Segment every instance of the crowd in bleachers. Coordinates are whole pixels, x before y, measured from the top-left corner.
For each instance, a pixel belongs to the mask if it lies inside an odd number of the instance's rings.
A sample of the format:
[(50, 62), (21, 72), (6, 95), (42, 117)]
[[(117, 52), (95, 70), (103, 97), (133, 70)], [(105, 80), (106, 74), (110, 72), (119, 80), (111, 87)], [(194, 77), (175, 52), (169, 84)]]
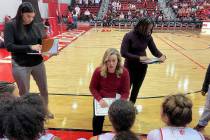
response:
[(112, 0), (114, 1), (110, 1), (108, 10), (106, 14), (104, 15), (103, 20), (103, 24), (106, 26), (115, 25), (115, 21), (133, 21), (137, 20), (142, 17), (149, 17), (153, 19), (154, 20), (158, 20), (162, 21), (163, 19), (163, 14), (161, 10), (160, 11), (158, 3), (157, 1), (149, 0), (127, 0), (120, 0), (122, 1), (116, 0)]
[(109, 9), (106, 16), (111, 16), (112, 19), (121, 19), (119, 20), (128, 19), (137, 19), (141, 17), (146, 17), (148, 16), (154, 18), (154, 19), (159, 17), (157, 16), (160, 16), (160, 13), (158, 3), (155, 1), (138, 1), (134, 0), (122, 1), (117, 0), (119, 1), (112, 0), (114, 1), (110, 1), (109, 8)]
[(78, 15), (79, 20), (86, 21), (88, 21), (96, 16), (99, 10), (101, 2), (101, 0), (77, 0), (71, 4), (72, 8), (76, 11), (77, 17)]
[(209, 12), (210, 5), (208, 1), (204, 0), (171, 0), (167, 2), (167, 5), (171, 7), (175, 13), (178, 19), (179, 18), (181, 20), (195, 21), (196, 20), (206, 20), (208, 19), (210, 15), (210, 10)]

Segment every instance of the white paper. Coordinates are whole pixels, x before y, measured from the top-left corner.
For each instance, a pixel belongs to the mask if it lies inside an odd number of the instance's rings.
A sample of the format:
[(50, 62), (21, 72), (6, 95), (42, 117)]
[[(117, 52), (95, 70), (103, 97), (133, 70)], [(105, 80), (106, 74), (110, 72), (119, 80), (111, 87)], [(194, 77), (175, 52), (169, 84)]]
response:
[(160, 62), (159, 58), (155, 58), (157, 57), (153, 58), (148, 59), (150, 60), (141, 61), (142, 63), (147, 64), (152, 64)]
[(103, 99), (108, 105), (108, 107), (104, 108), (102, 108), (97, 100), (95, 98), (94, 101), (95, 115), (98, 116), (103, 116), (108, 115), (108, 111), (109, 107), (112, 103), (113, 101), (114, 103), (115, 98), (103, 98)]
[(108, 105), (108, 107), (104, 108), (101, 107), (99, 103), (96, 99), (94, 99), (94, 103), (95, 115), (98, 116), (103, 116), (108, 115), (108, 111), (110, 106), (115, 100), (120, 99), (121, 95), (120, 94), (116, 94), (116, 98), (103, 98), (103, 99)]

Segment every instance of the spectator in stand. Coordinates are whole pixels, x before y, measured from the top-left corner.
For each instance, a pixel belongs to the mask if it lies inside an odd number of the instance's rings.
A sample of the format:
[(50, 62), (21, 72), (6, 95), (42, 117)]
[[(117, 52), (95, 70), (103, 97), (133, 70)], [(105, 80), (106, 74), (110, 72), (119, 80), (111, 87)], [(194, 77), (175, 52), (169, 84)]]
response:
[(99, 5), (97, 4), (99, 4), (101, 0), (95, 0), (95, 4)]
[(139, 140), (139, 139), (136, 134), (135, 134), (130, 130), (134, 123), (135, 122), (136, 114), (134, 106), (131, 102), (122, 100), (115, 100), (111, 105), (108, 112), (109, 119), (112, 125), (113, 131), (114, 132), (110, 132), (106, 133), (90, 138), (90, 140)]
[(132, 19), (132, 12), (129, 10), (127, 14), (128, 18), (128, 19)]
[(61, 22), (60, 11), (59, 13), (58, 9), (56, 9), (56, 16), (59, 24)]
[(96, 16), (92, 13), (90, 16), (90, 21), (92, 21), (96, 20)]
[(82, 5), (83, 4), (83, 0), (79, 0), (79, 5)]
[[(102, 62), (100, 67), (96, 68), (93, 74), (90, 84), (89, 88), (91, 93), (94, 97), (99, 103), (102, 108), (108, 107), (108, 106), (107, 102), (102, 98), (116, 98), (117, 93), (121, 95), (121, 99), (127, 100), (127, 99), (129, 95), (129, 91), (130, 81), (129, 74), (126, 68), (123, 67), (121, 61), (121, 57), (119, 51), (113, 48), (108, 48), (110, 49), (107, 49), (103, 57)], [(105, 116), (96, 116), (94, 112), (93, 117), (93, 123), (92, 121), (93, 129), (93, 134), (94, 136), (98, 135), (102, 133), (103, 125)]]
[(84, 13), (85, 19), (85, 21), (89, 21), (90, 20), (90, 16), (91, 14), (89, 10), (87, 8)]
[(73, 12), (73, 28), (76, 29), (77, 28), (78, 16), (76, 13), (75, 9)]
[(166, 125), (166, 127), (158, 129), (153, 130), (150, 132), (149, 133), (147, 137), (147, 140), (175, 140), (179, 139), (186, 140), (205, 140), (204, 136), (199, 132), (191, 128), (187, 127), (187, 126), (192, 120), (192, 101), (183, 95), (181, 94), (176, 94), (178, 95), (173, 95), (166, 97), (166, 98), (162, 104), (161, 112), (161, 116), (162, 120)]
[(67, 30), (66, 28), (67, 31), (73, 29), (73, 17), (71, 12), (69, 10), (67, 17)]
[(119, 20), (124, 20), (125, 18), (124, 14), (123, 13), (122, 11), (119, 17)]
[(117, 11), (121, 10), (121, 4), (119, 0), (118, 0), (116, 4), (116, 10), (119, 10)]
[(112, 3), (112, 10), (115, 11), (117, 10), (117, 3), (118, 2), (114, 1)]
[(83, 0), (83, 4), (86, 6), (88, 6), (89, 0)]
[(80, 7), (77, 5), (76, 4), (75, 10), (78, 17), (80, 16)]
[(94, 5), (95, 3), (95, 1), (93, 0), (91, 0), (89, 1), (90, 5)]

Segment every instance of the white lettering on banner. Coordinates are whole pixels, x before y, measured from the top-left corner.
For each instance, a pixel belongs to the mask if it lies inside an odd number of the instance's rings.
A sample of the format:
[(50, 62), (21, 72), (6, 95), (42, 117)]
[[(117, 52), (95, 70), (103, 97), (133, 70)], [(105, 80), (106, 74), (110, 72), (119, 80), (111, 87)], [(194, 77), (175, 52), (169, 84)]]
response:
[(201, 34), (204, 35), (210, 35), (210, 21), (204, 21), (202, 25)]

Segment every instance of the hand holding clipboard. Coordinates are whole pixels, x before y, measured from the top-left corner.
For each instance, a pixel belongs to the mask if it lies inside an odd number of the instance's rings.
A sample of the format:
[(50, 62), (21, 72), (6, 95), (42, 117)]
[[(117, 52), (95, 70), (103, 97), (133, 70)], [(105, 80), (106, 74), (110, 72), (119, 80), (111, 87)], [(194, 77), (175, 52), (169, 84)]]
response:
[(166, 56), (164, 55), (163, 55), (159, 58), (155, 57), (153, 58), (149, 58), (145, 56), (140, 57), (140, 61), (144, 64), (149, 64), (162, 63), (166, 60)]
[(33, 45), (32, 44), (31, 49), (34, 50), (39, 52), (26, 53), (29, 54), (33, 54), (31, 55), (36, 54), (45, 55), (49, 56), (56, 55), (58, 54), (59, 40), (58, 38), (52, 38), (47, 39), (43, 39), (42, 41), (42, 45), (36, 44), (38, 45)]

